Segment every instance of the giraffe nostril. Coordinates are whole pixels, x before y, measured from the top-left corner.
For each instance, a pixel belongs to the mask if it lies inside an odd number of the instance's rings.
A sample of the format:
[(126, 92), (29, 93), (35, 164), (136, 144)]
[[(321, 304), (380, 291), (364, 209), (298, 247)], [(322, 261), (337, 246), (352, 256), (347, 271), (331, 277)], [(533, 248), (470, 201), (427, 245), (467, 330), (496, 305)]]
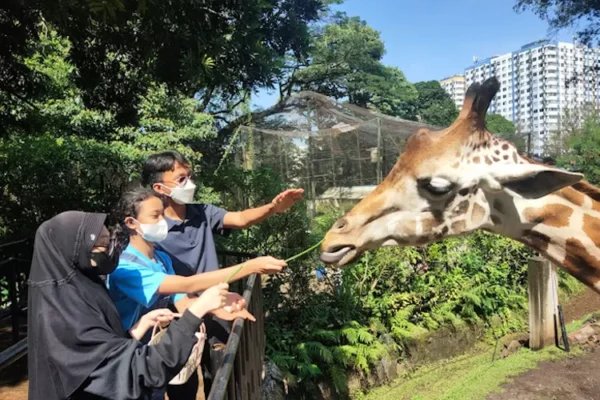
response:
[(342, 218), (335, 222), (333, 229), (340, 230), (347, 226), (347, 220), (344, 218)]

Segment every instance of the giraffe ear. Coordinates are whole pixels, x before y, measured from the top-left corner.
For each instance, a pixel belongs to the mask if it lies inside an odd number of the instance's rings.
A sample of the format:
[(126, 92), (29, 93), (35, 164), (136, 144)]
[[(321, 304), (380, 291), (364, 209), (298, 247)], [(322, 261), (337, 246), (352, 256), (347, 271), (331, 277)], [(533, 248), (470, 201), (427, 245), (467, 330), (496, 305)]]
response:
[(574, 184), (583, 179), (583, 175), (581, 174), (537, 164), (502, 164), (494, 168), (492, 172), (493, 178), (502, 185), (505, 190), (507, 190), (517, 197), (532, 199), (543, 197), (556, 191)]

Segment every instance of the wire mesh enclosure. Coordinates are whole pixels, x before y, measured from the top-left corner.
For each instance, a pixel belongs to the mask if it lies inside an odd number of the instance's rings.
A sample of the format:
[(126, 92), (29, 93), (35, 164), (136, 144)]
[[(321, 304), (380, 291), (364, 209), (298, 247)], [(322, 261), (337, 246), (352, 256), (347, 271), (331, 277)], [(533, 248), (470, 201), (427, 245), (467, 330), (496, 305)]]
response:
[(388, 116), (350, 104), (337, 102), (323, 95), (313, 92), (301, 92), (266, 111), (255, 114), (253, 122), (236, 128), (226, 154), (235, 160), (236, 165), (249, 169), (260, 167), (267, 167), (279, 173), (288, 184), (305, 189), (305, 195), (309, 201), (335, 201), (359, 197), (383, 180), (395, 163), (407, 138), (421, 128), (439, 129), (429, 125)]

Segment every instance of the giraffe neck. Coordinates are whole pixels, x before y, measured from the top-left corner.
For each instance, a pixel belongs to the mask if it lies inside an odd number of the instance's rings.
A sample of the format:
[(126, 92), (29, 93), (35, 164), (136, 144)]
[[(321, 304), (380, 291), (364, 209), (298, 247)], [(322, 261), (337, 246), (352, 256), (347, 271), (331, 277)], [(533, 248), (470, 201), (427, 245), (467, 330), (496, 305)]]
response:
[[(571, 187), (565, 188), (551, 195), (536, 200), (512, 199), (513, 208), (517, 213), (518, 221), (511, 217), (510, 205), (502, 204), (501, 199), (495, 199), (492, 208), (492, 216), (495, 211), (499, 219), (506, 219), (493, 230), (518, 240), (538, 251), (585, 284), (600, 293), (600, 190), (586, 182), (581, 182)], [(498, 215), (504, 211), (503, 217)]]

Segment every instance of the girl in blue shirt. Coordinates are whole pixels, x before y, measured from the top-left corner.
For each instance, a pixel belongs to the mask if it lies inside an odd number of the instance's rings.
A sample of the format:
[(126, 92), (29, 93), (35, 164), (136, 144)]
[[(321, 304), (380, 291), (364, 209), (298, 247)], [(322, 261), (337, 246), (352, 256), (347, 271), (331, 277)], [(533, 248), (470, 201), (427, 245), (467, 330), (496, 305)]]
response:
[[(175, 275), (170, 257), (165, 253), (155, 249), (154, 243), (162, 240), (168, 235), (168, 227), (163, 215), (164, 209), (162, 200), (150, 189), (139, 186), (124, 194), (117, 209), (117, 225), (114, 230), (116, 249), (120, 254), (118, 267), (108, 278), (109, 291), (119, 311), (125, 329), (129, 329), (148, 311), (173, 305), (179, 312), (183, 312), (198, 293), (226, 280), (237, 267), (235, 266), (191, 276), (181, 276)], [(284, 267), (286, 262), (270, 257), (259, 257), (244, 263), (242, 270), (232, 280), (240, 279), (253, 273), (261, 273)], [(232, 320), (239, 317), (256, 320), (245, 308), (245, 301), (238, 293), (228, 293), (228, 306), (215, 312), (216, 316), (223, 319)]]

